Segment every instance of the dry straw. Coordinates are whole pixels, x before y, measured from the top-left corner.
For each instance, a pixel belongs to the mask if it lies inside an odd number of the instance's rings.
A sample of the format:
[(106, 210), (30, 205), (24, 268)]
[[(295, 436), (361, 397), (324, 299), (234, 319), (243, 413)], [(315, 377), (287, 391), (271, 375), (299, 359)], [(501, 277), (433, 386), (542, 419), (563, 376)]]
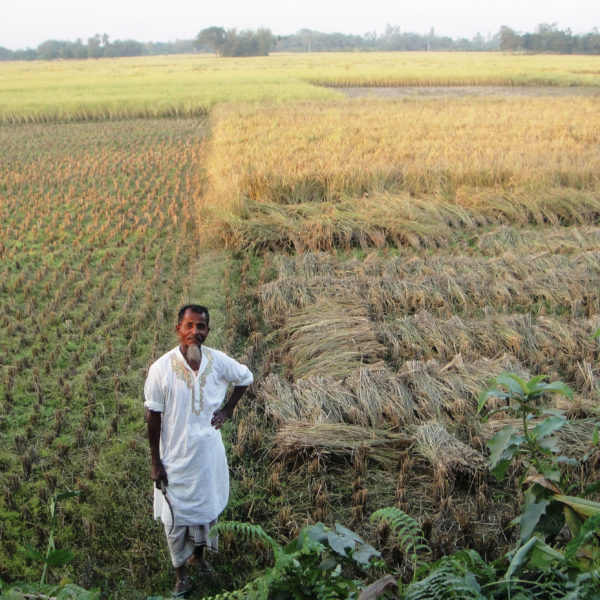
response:
[(362, 365), (375, 365), (380, 362), (386, 349), (378, 341), (370, 321), (366, 315), (364, 305), (360, 302), (346, 299), (339, 303), (322, 302), (312, 305), (308, 310), (300, 311), (289, 317), (285, 325), (278, 333), (283, 342), (279, 348), (289, 370), (297, 379), (316, 374), (338, 377), (343, 377)]
[(407, 361), (397, 373), (385, 368), (372, 369), (366, 368), (358, 369), (341, 381), (330, 377), (314, 376), (291, 383), (274, 374), (269, 375), (263, 382), (258, 392), (258, 398), (263, 404), (266, 416), (279, 426), (293, 420), (315, 423), (347, 423), (376, 428), (402, 427), (424, 420), (438, 419), (459, 420), (476, 414), (478, 394), (488, 386), (493, 378), (505, 371), (511, 371), (528, 378), (528, 373), (516, 359), (508, 354), (492, 360), (483, 358), (472, 361), (465, 361), (458, 355), (446, 366), (433, 359), (427, 362)]
[[(285, 262), (278, 278), (260, 287), (260, 294), (264, 315), (274, 325), (283, 325), (286, 315), (327, 298), (335, 303), (346, 297), (359, 297), (366, 303), (368, 314), (377, 319), (392, 314), (409, 314), (425, 310), (441, 315), (470, 312), (492, 306), (502, 310), (527, 309), (535, 305), (545, 310), (563, 312), (567, 309), (572, 315), (587, 316), (600, 312), (600, 284), (599, 251), (590, 251), (573, 256), (542, 253), (535, 256), (505, 253), (502, 257), (455, 256), (443, 255), (384, 258), (373, 255), (362, 263), (354, 261), (337, 263), (335, 271), (331, 263), (324, 263), (324, 269), (331, 274), (303, 277)], [(288, 270), (292, 271), (290, 275), (280, 275)], [(315, 256), (309, 253), (301, 256)]]
[(309, 423), (302, 421), (294, 421), (280, 427), (274, 439), (272, 450), (272, 455), (279, 459), (296, 456), (307, 451), (350, 459), (357, 453), (367, 448), (369, 457), (384, 467), (390, 469), (397, 463), (400, 449), (404, 448), (411, 443), (411, 439), (403, 434), (354, 425), (321, 423)]
[(547, 317), (534, 317), (530, 315), (506, 315), (489, 312), (484, 319), (460, 318), (456, 316), (446, 319), (437, 318), (427, 312), (380, 325), (380, 338), (388, 347), (393, 360), (400, 365), (407, 359), (427, 360), (431, 358), (447, 361), (460, 352), (466, 360), (474, 360), (482, 356), (493, 356), (508, 352), (513, 353), (533, 372), (542, 373), (557, 371), (564, 373), (569, 380), (577, 370), (576, 361), (595, 361), (598, 354), (598, 346), (591, 336), (600, 323), (599, 319), (584, 320)]
[(472, 473), (486, 470), (486, 462), (482, 454), (462, 442), (446, 429), (443, 423), (436, 421), (427, 421), (417, 426), (411, 432), (415, 440), (414, 452), (427, 460), (435, 470), (444, 469), (447, 473), (454, 474), (459, 472), (466, 473)]

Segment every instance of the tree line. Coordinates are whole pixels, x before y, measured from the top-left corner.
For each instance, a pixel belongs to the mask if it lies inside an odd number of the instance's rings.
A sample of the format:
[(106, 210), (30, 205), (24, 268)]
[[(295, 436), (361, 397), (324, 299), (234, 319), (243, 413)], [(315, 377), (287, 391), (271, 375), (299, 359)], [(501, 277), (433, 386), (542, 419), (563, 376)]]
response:
[(595, 55), (600, 54), (600, 33), (596, 27), (589, 33), (574, 36), (569, 29), (565, 30), (558, 29), (555, 23), (551, 24), (542, 23), (538, 26), (535, 33), (519, 34), (504, 25), (499, 32), (500, 44), (500, 50), (508, 52), (541, 53), (572, 54), (582, 54)]
[(47, 40), (37, 47), (13, 51), (0, 46), (0, 61), (27, 60), (79, 59), (109, 57), (212, 52), (220, 56), (240, 57), (245, 56), (266, 56), (272, 51), (300, 52), (355, 51), (495, 51), (533, 53), (583, 54), (600, 54), (600, 33), (596, 27), (589, 33), (575, 35), (569, 29), (560, 31), (555, 24), (540, 24), (534, 33), (519, 33), (504, 25), (497, 34), (484, 36), (479, 33), (471, 39), (436, 35), (433, 27), (427, 35), (402, 31), (399, 26), (387, 25), (383, 33), (370, 32), (362, 35), (327, 33), (304, 29), (290, 35), (276, 36), (267, 27), (256, 30), (239, 30), (213, 26), (201, 30), (195, 39), (170, 42), (140, 42), (133, 40), (111, 40), (107, 34), (93, 36), (85, 42), (79, 39), (74, 42), (55, 40)]
[(28, 48), (13, 51), (0, 46), (0, 61), (23, 60), (85, 59), (91, 58), (141, 56), (146, 55), (182, 54), (195, 52), (193, 40), (177, 40), (173, 42), (141, 42), (133, 40), (111, 40), (107, 34), (102, 35), (97, 34), (86, 41), (79, 39), (75, 41), (51, 40), (45, 41), (35, 48)]

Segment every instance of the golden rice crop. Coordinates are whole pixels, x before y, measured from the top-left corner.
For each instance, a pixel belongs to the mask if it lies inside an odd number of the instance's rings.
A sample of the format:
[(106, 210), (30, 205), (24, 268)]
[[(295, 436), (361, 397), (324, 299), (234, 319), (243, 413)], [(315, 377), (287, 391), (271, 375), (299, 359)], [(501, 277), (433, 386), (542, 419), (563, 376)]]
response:
[[(395, 238), (418, 238), (420, 234), (435, 237), (435, 224), (498, 222), (561, 222), (564, 218), (577, 219), (573, 205), (588, 206), (593, 219), (597, 213), (597, 190), (600, 157), (597, 147), (600, 131), (600, 114), (592, 98), (460, 98), (396, 102), (368, 100), (339, 103), (303, 103), (274, 107), (220, 107), (213, 112), (211, 148), (207, 160), (208, 188), (201, 207), (204, 220), (208, 210), (216, 221), (213, 232), (232, 246), (277, 244), (276, 231), (281, 230), (279, 246), (298, 246), (296, 239), (317, 240), (312, 247), (348, 246), (351, 239), (373, 245)], [(432, 197), (430, 217), (422, 220), (410, 209), (412, 197)], [(393, 192), (401, 197), (386, 211), (380, 193)]]

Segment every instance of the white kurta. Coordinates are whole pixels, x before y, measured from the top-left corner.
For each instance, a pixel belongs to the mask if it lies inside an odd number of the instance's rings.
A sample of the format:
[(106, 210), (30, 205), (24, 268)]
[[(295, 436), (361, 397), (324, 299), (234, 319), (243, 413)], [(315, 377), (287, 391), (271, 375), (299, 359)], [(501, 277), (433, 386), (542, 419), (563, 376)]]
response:
[[(202, 360), (197, 374), (190, 368), (178, 347), (164, 354), (150, 368), (144, 389), (146, 409), (162, 413), (160, 444), (160, 456), (168, 478), (167, 492), (173, 508), (176, 525), (197, 525), (210, 522), (217, 518), (227, 504), (229, 492), (229, 477), (227, 461), (220, 431), (215, 429), (210, 423), (213, 414), (222, 404), (229, 384), (247, 386), (254, 380), (249, 369), (220, 351), (202, 346)], [(154, 487), (154, 517), (169, 525), (171, 521), (170, 512), (161, 492)]]

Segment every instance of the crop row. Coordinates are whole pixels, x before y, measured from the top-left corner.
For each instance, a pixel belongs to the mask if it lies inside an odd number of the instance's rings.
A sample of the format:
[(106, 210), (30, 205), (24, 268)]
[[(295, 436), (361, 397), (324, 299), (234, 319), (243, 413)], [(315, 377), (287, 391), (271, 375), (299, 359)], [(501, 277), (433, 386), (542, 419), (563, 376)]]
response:
[[(148, 475), (140, 395), (147, 366), (173, 343), (173, 315), (178, 305), (190, 299), (193, 281), (187, 275), (194, 258), (188, 243), (195, 224), (194, 203), (199, 183), (195, 168), (204, 131), (202, 122), (195, 120), (104, 124), (3, 127), (0, 136), (10, 151), (10, 165), (2, 164), (0, 192), (0, 302), (3, 352), (0, 361), (0, 437), (2, 441), (0, 484), (0, 513), (3, 523), (0, 563), (12, 576), (27, 576), (34, 567), (25, 565), (18, 547), (25, 538), (36, 547), (44, 543), (46, 518), (42, 505), (56, 492), (77, 488), (83, 492), (81, 505), (68, 501), (62, 510), (59, 544), (78, 550), (78, 567), (84, 570), (106, 560), (109, 538), (129, 527), (149, 529), (144, 510), (136, 508), (140, 495), (125, 492), (144, 484)], [(140, 515), (139, 523), (125, 525), (105, 497), (106, 489), (129, 514)]]
[[(354, 260), (338, 263), (325, 257), (320, 266), (322, 273), (305, 276), (289, 272), (262, 286), (260, 293), (265, 318), (272, 324), (284, 324), (286, 315), (292, 311), (310, 306), (319, 301), (353, 297), (363, 302), (372, 319), (382, 320), (392, 315), (405, 315), (427, 310), (438, 316), (450, 316), (454, 314), (473, 314), (484, 309), (492, 308), (504, 311), (568, 313), (574, 316), (590, 316), (600, 313), (598, 253), (594, 251), (572, 256), (547, 254), (535, 257), (510, 254), (492, 258), (467, 256), (435, 255), (425, 258), (400, 256), (386, 259), (373, 255), (363, 261)], [(282, 258), (279, 262), (285, 271), (293, 260)], [(311, 254), (303, 256), (298, 262), (309, 262)]]

